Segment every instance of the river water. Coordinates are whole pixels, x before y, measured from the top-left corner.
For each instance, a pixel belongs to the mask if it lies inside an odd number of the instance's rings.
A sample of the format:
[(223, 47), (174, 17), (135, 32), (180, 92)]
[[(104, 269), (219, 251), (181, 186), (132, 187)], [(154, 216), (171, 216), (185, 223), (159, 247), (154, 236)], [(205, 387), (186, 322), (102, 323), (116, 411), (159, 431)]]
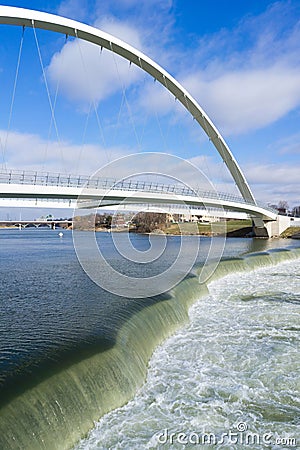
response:
[[(209, 292), (198, 292), (198, 284), (193, 279), (182, 282), (174, 292), (175, 303), (170, 297), (133, 299), (110, 294), (91, 281), (76, 260), (71, 233), (66, 231), (61, 239), (56, 230), (0, 230), (1, 253), (0, 346), (1, 434), (0, 449), (56, 449), (69, 448), (103, 416), (88, 436), (74, 448), (84, 449), (192, 448), (209, 434), (216, 448), (244, 448), (241, 442), (229, 443), (226, 434), (242, 431), (237, 439), (247, 438), (254, 440), (249, 448), (285, 448), (297, 438), (299, 419), (299, 317), (300, 263), (292, 252), (274, 252), (274, 248), (299, 247), (299, 241), (227, 239), (224, 256), (231, 259), (252, 252), (264, 252), (244, 260), (234, 260), (234, 269), (226, 275), (226, 270), (208, 285)], [(168, 243), (169, 252), (163, 261), (147, 267), (135, 264), (129, 270), (142, 278), (147, 270), (157, 273), (172, 258), (179, 244), (178, 237), (169, 237)], [(109, 233), (98, 233), (97, 240), (115, 266), (124, 264), (114, 251)], [(132, 236), (132, 243), (142, 251), (150, 244), (146, 236)], [(190, 298), (199, 299), (189, 310), (189, 324), (182, 304)], [(235, 273), (244, 262), (254, 270)], [(147, 363), (154, 349), (159, 344), (150, 361), (146, 384)], [(201, 245), (210, 246), (210, 240), (206, 238)], [(195, 237), (189, 239), (192, 247), (195, 243)], [(197, 264), (204, 258), (201, 252)]]
[(75, 449), (122, 449), (195, 448), (195, 444), (200, 444), (196, 448), (249, 448), (253, 449), (270, 448), (299, 448), (300, 438), (299, 428), (300, 418), (299, 352), (300, 268), (300, 260), (269, 268), (259, 269), (250, 274), (230, 275), (210, 285), (210, 295), (203, 298), (190, 309), (190, 324), (179, 331), (155, 351), (151, 360), (146, 384), (127, 405), (104, 416), (87, 438)]

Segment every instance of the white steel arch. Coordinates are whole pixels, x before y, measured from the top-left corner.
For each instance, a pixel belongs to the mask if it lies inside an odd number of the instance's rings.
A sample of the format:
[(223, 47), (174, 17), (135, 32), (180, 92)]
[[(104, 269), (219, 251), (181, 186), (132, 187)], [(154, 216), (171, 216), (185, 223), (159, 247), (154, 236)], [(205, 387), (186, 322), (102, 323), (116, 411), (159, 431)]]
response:
[(91, 26), (69, 19), (39, 11), (7, 6), (0, 6), (0, 24), (18, 25), (26, 27), (32, 27), (57, 32), (76, 37), (95, 44), (119, 55), (136, 65), (153, 77), (177, 98), (203, 129), (224, 161), (230, 172), (243, 198), (253, 204), (257, 203), (243, 173), (237, 162), (225, 141), (216, 127), (198, 103), (184, 88), (182, 85), (160, 66), (144, 54), (116, 37)]

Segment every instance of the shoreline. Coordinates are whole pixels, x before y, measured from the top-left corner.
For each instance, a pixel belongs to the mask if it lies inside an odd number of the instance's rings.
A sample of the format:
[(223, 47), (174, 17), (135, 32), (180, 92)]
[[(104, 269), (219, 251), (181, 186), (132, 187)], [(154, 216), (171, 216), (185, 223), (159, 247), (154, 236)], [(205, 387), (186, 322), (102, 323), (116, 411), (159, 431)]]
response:
[[(205, 231), (201, 232), (201, 226), (198, 227), (199, 233), (177, 230), (171, 229), (169, 233), (167, 228), (162, 229), (158, 228), (150, 232), (139, 232), (133, 229), (127, 227), (119, 228), (104, 228), (100, 227), (92, 229), (87, 227), (83, 228), (76, 228), (76, 231), (90, 231), (100, 233), (132, 233), (146, 235), (182, 236), (190, 236), (209, 237), (252, 238), (256, 238), (250, 235), (251, 231), (250, 227), (246, 226), (227, 231), (224, 233)], [(271, 238), (264, 238), (267, 239), (300, 239), (300, 227), (290, 227), (278, 236), (275, 236)], [(8, 226), (0, 225), (0, 230), (15, 230), (19, 228), (15, 226)], [(58, 226), (55, 230), (62, 230), (60, 231), (68, 230), (72, 231), (73, 227), (62, 227)], [(26, 227), (26, 229), (49, 229), (49, 227), (45, 226), (43, 227)]]

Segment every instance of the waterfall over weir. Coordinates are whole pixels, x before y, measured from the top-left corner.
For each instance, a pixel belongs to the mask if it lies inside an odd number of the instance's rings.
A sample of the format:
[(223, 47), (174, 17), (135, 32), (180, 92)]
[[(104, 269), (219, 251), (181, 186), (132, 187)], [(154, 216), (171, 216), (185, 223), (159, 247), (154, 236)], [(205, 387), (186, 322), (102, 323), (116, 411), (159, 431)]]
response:
[[(0, 449), (68, 449), (91, 429), (95, 421), (107, 412), (124, 404), (130, 399), (145, 380), (148, 362), (155, 347), (188, 321), (188, 308), (208, 292), (207, 284), (199, 284), (199, 275), (205, 279), (205, 273), (210, 267), (203, 268), (199, 266), (183, 281), (168, 293), (136, 303), (129, 313), (124, 319), (113, 341), (96, 347), (91, 351), (75, 358), (72, 364), (63, 364), (40, 379), (25, 383), (23, 389), (16, 390), (14, 395), (8, 395), (1, 400), (2, 406), (0, 413)], [(266, 252), (253, 253), (240, 258), (227, 258), (221, 261), (209, 281), (213, 281), (235, 272), (248, 272), (257, 268), (271, 266), (284, 261), (291, 261), (300, 257), (300, 249), (274, 249)]]

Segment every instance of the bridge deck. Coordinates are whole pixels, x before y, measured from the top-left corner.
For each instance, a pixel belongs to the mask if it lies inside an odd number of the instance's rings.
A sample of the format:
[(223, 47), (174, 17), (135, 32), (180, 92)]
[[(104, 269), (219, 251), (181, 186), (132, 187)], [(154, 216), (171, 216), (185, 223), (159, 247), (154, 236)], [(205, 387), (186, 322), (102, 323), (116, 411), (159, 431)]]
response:
[(115, 205), (120, 203), (129, 204), (145, 203), (154, 204), (181, 204), (217, 208), (248, 213), (252, 217), (261, 217), (267, 220), (275, 220), (277, 213), (273, 209), (261, 204), (245, 200), (240, 196), (214, 191), (204, 191), (197, 187), (192, 187), (181, 184), (168, 184), (150, 181), (106, 179), (92, 177), (21, 171), (10, 171), (8, 172), (0, 172), (0, 198), (13, 199), (38, 199), (45, 198), (52, 199), (79, 200), (79, 207), (98, 207), (100, 201), (102, 206)]

